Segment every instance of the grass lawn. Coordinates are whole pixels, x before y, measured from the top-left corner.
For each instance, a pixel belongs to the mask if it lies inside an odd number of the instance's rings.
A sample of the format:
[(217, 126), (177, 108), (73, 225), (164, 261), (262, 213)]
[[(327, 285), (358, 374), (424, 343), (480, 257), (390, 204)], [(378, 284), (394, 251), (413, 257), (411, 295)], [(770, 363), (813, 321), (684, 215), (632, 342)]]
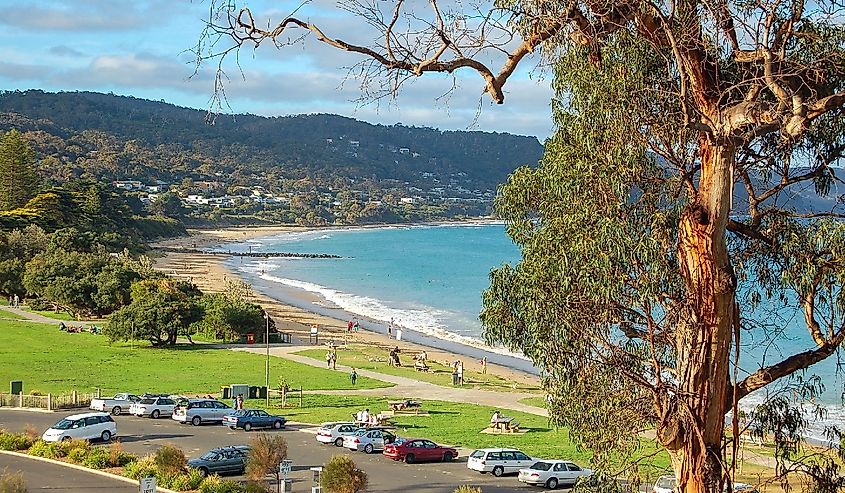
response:
[(544, 397), (538, 397), (529, 397), (521, 399), (517, 402), (524, 404), (541, 408), (546, 408), (546, 401)]
[[(429, 416), (400, 415), (395, 418), (396, 432), (399, 436), (408, 438), (423, 437), (441, 443), (469, 448), (504, 447), (515, 447), (530, 455), (540, 457), (570, 459), (585, 465), (589, 463), (589, 454), (579, 450), (570, 442), (567, 430), (552, 428), (544, 417), (508, 410), (503, 413), (514, 418), (520, 423), (520, 428), (531, 430), (524, 434), (491, 434), (479, 433), (488, 426), (494, 408), (469, 404), (430, 400), (425, 400), (422, 407), (429, 412)], [(365, 408), (376, 413), (387, 409), (387, 399), (374, 397), (304, 394), (302, 408), (292, 407), (281, 409), (274, 407), (276, 400), (271, 400), (271, 411), (285, 416), (290, 420), (316, 424), (327, 421), (349, 420), (354, 413)], [(662, 471), (669, 467), (668, 456), (663, 452), (650, 459), (649, 470)], [(248, 401), (247, 405), (263, 407), (263, 401)], [(289, 405), (298, 405), (298, 399), (289, 399)], [(646, 448), (644, 441), (644, 456), (655, 447)]]
[[(9, 318), (19, 320), (25, 320), (25, 318), (17, 313), (12, 312), (4, 309), (0, 305), (0, 317), (5, 318)], [(9, 304), (7, 304), (3, 306), (7, 306)]]
[[(90, 392), (99, 387), (105, 394), (122, 391), (137, 392), (208, 393), (219, 392), (221, 386), (236, 383), (264, 385), (265, 359), (260, 355), (216, 349), (204, 349), (200, 346), (179, 345), (171, 349), (152, 348), (148, 343), (138, 343), (134, 348), (128, 343), (109, 344), (103, 336), (84, 333), (69, 334), (58, 330), (56, 326), (36, 323), (0, 320), (0, 333), (3, 339), (0, 345), (0, 381), (23, 380), (25, 393), (35, 390), (45, 393), (65, 393), (71, 391)], [(280, 377), (285, 378), (290, 386), (308, 389), (352, 389), (348, 374), (317, 368), (277, 358), (270, 358), (270, 386), (277, 387)], [(359, 376), (356, 388), (370, 388), (387, 387), (391, 384)]]
[[(351, 344), (348, 349), (339, 348), (337, 352), (338, 358), (337, 363), (361, 369), (376, 371), (381, 373), (405, 377), (444, 386), (451, 386), (452, 380), (452, 371), (450, 367), (431, 360), (427, 362), (430, 372), (421, 372), (414, 369), (413, 364), (412, 354), (406, 353), (399, 354), (403, 367), (394, 367), (387, 364), (388, 353), (383, 349), (357, 344)], [(517, 384), (500, 377), (489, 374), (483, 374), (465, 369), (464, 374), (464, 386), (483, 390), (504, 391), (540, 392), (540, 387)], [(319, 361), (325, 362), (326, 349), (307, 349), (294, 354), (310, 357)]]
[(32, 313), (41, 315), (59, 321), (75, 321), (74, 317), (67, 313), (62, 311), (58, 312), (51, 310), (34, 310), (24, 307), (24, 309)]

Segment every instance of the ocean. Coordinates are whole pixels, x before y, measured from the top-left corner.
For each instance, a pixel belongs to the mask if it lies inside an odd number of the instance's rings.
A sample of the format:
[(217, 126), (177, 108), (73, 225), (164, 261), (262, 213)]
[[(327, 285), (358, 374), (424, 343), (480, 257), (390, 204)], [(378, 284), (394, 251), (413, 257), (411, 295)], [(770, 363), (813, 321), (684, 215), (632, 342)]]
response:
[[(530, 362), (501, 348), (490, 348), (483, 345), (479, 315), (481, 308), (481, 293), (487, 287), (489, 270), (504, 263), (518, 263), (519, 251), (506, 235), (502, 224), (396, 226), (353, 229), (328, 229), (290, 233), (224, 246), (228, 251), (274, 251), (330, 254), (342, 257), (337, 259), (279, 258), (264, 259), (233, 257), (226, 264), (268, 295), (289, 303), (297, 300), (284, 294), (292, 289), (307, 291), (325, 300), (320, 306), (301, 306), (312, 311), (330, 310), (330, 315), (351, 319), (357, 317), (365, 328), (382, 331), (390, 320), (405, 332), (405, 338), (430, 345), (455, 344), (458, 349), (474, 348), (470, 355), (477, 357), (479, 348), (510, 359), (503, 364), (531, 370)], [(775, 341), (767, 339), (763, 327), (743, 332), (739, 378), (744, 377), (743, 369), (754, 370), (763, 362), (774, 363), (786, 355), (813, 347), (800, 314), (780, 311), (775, 318), (763, 307), (742, 316), (775, 322), (782, 332)], [(801, 377), (817, 374), (827, 387), (820, 399), (828, 410), (828, 417), (814, 421), (809, 437), (822, 440), (824, 426), (842, 423), (845, 413), (841, 404), (843, 381), (837, 370), (838, 359), (834, 356), (812, 368)], [(758, 393), (747, 398), (742, 404), (748, 408), (765, 397)]]

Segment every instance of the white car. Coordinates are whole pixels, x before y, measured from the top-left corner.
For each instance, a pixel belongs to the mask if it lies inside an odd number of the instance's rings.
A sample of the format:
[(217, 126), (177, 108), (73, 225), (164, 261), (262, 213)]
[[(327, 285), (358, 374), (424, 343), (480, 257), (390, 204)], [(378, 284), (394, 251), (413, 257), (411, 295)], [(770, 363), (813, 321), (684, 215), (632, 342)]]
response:
[(172, 419), (182, 423), (190, 423), (195, 426), (199, 426), (203, 423), (210, 422), (222, 423), (225, 416), (233, 412), (233, 408), (219, 401), (212, 399), (189, 399), (185, 405), (177, 405), (172, 414)]
[(116, 423), (108, 413), (94, 412), (67, 416), (52, 426), (42, 434), (42, 439), (47, 442), (55, 442), (73, 439), (87, 439), (89, 440), (100, 439), (107, 442), (117, 435)]
[(89, 407), (91, 410), (103, 412), (109, 412), (114, 415), (119, 415), (124, 411), (128, 412), (131, 404), (140, 400), (141, 398), (133, 394), (123, 393), (119, 393), (110, 398), (98, 398), (92, 400)]
[(344, 437), (353, 434), (359, 429), (354, 423), (348, 422), (328, 422), (322, 424), (319, 429), (316, 436), (316, 440), (321, 443), (326, 444), (334, 443), (335, 446), (340, 447), (342, 446)]
[(383, 429), (369, 429), (359, 428), (355, 433), (344, 437), (342, 446), (354, 451), (363, 451), (368, 454), (376, 451), (380, 451), (384, 450), (384, 446), (389, 443), (393, 443), (396, 438), (393, 434)]
[(536, 486), (544, 486), (550, 489), (555, 489), (560, 485), (566, 487), (570, 487), (574, 486), (579, 477), (584, 477), (592, 475), (593, 471), (568, 461), (554, 460), (541, 460), (536, 462), (528, 468), (519, 469), (518, 480), (525, 483)]
[(517, 449), (503, 448), (490, 448), (476, 450), (470, 454), (467, 463), (468, 469), (484, 473), (490, 472), (497, 477), (507, 474), (517, 473), (520, 469), (529, 467), (535, 463), (537, 459), (532, 458)]
[(652, 493), (674, 493), (676, 486), (676, 478), (672, 475), (665, 475), (659, 477), (653, 486)]
[(176, 401), (170, 398), (164, 397), (148, 397), (132, 404), (129, 409), (129, 413), (138, 417), (147, 416), (156, 419), (163, 415), (168, 416), (172, 414), (176, 406)]

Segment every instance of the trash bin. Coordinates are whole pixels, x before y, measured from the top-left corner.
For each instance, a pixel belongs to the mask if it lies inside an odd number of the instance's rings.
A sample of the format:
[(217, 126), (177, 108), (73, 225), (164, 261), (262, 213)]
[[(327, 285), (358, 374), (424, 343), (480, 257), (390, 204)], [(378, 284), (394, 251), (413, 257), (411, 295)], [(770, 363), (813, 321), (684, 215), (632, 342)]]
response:
[(227, 400), (231, 398), (230, 386), (222, 386), (221, 389), (221, 399), (223, 399)]
[(259, 393), (258, 397), (261, 399), (266, 399), (268, 394), (268, 387), (266, 386), (260, 386), (259, 389)]
[(458, 386), (458, 374), (457, 372), (453, 372), (452, 375), (452, 384), (456, 386), (457, 384)]
[(254, 333), (250, 333), (252, 332), (246, 334), (246, 343), (249, 344), (254, 344), (255, 342), (255, 338)]
[(251, 399), (257, 399), (258, 397), (258, 386), (249, 386), (248, 398)]
[(23, 392), (23, 382), (21, 381), (10, 381), (10, 393), (15, 395), (19, 394)]

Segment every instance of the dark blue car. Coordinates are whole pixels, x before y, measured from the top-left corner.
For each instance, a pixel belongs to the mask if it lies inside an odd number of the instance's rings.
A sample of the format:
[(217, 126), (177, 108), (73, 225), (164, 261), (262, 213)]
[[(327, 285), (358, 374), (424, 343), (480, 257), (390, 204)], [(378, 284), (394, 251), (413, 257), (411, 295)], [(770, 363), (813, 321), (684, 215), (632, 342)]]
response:
[(263, 410), (257, 409), (244, 409), (228, 415), (224, 416), (222, 423), (232, 429), (241, 428), (248, 432), (253, 428), (266, 428), (281, 429), (286, 424), (286, 417), (280, 416), (272, 415)]

